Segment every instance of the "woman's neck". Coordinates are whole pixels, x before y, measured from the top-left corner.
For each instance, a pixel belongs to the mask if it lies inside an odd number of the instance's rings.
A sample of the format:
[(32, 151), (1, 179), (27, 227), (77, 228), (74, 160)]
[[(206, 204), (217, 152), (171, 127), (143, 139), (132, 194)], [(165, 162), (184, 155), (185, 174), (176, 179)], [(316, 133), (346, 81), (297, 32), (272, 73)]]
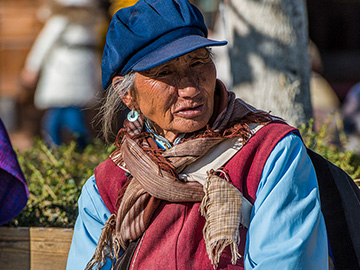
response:
[(163, 132), (159, 132), (155, 125), (149, 119), (145, 119), (145, 126), (146, 130), (152, 134), (154, 139), (161, 148), (166, 148), (164, 149), (170, 148), (180, 142), (180, 141), (185, 135), (185, 133), (181, 134), (177, 134), (173, 133), (164, 134)]

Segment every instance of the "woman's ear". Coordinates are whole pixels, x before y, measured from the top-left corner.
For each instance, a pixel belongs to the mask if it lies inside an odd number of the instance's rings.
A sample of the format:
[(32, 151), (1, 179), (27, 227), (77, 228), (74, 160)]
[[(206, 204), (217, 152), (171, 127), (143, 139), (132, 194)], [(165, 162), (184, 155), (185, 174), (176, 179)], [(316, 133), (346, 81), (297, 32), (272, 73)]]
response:
[(134, 108), (134, 102), (132, 97), (129, 92), (128, 90), (127, 92), (122, 98), (123, 103), (131, 110)]
[(112, 78), (112, 84), (113, 88), (115, 88), (117, 83), (122, 81), (124, 78), (123, 76), (117, 76), (119, 75), (115, 76)]
[[(130, 93), (130, 91), (127, 91), (125, 95), (122, 98), (123, 103), (130, 109), (132, 109), (134, 106), (134, 101)], [(112, 80), (112, 85), (114, 89), (116, 89), (116, 85), (121, 82), (124, 77), (122, 76), (114, 76)]]

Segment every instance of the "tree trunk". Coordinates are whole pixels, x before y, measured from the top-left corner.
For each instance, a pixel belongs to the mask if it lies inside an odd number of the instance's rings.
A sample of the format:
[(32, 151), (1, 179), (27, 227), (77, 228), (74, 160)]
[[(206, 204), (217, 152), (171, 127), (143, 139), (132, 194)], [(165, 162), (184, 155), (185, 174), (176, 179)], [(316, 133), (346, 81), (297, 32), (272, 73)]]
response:
[[(226, 70), (225, 65), (218, 68), (219, 78), (223, 76), (237, 96), (243, 99), (257, 108), (269, 111), (273, 114), (281, 117), (293, 125), (297, 126), (308, 121), (312, 116), (309, 81), (310, 81), (310, 67), (308, 51), (308, 38), (306, 5), (304, 1), (294, 0), (226, 0), (222, 13), (223, 28), (218, 30), (220, 32), (225, 30), (225, 37), (229, 42), (227, 51), (230, 70)], [(222, 56), (220, 62), (225, 61)]]

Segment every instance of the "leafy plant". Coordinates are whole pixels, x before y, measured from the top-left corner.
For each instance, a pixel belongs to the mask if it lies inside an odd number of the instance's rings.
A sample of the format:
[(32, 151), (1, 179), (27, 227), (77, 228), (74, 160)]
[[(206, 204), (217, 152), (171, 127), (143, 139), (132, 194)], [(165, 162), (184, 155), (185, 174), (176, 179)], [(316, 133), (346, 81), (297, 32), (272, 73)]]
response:
[(312, 120), (307, 124), (302, 125), (299, 129), (305, 144), (305, 145), (342, 169), (346, 172), (354, 179), (360, 179), (360, 155), (352, 151), (344, 151), (343, 147), (346, 143), (346, 139), (345, 134), (341, 131), (337, 133), (337, 143), (334, 143), (334, 138), (333, 133), (329, 127), (331, 119), (329, 118), (320, 128), (319, 130), (315, 132), (313, 127), (314, 121)]
[(8, 224), (10, 226), (33, 226), (70, 227), (74, 226), (77, 214), (77, 200), (80, 195), (82, 186), (85, 182), (94, 172), (95, 167), (100, 163), (105, 160), (114, 149), (114, 147), (108, 147), (99, 139), (95, 140), (81, 152), (77, 148), (75, 142), (55, 148), (49, 148), (38, 138), (30, 150), (18, 153), (19, 162), (27, 181), (30, 195), (27, 205), (19, 215)]

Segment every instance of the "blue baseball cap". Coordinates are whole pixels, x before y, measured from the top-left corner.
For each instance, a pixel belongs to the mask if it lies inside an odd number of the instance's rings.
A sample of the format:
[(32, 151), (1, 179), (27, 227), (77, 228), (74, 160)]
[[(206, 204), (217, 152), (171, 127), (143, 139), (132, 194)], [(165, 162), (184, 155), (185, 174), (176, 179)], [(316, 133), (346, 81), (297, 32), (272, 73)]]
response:
[(153, 68), (199, 48), (211, 46), (222, 46), (227, 44), (227, 41), (218, 41), (207, 39), (208, 32), (201, 12), (187, 0), (140, 0), (135, 5), (121, 9), (114, 14), (107, 33), (105, 46), (101, 65), (102, 69), (102, 85), (105, 90), (111, 83), (112, 77), (116, 75), (123, 76), (132, 70), (139, 72)]

